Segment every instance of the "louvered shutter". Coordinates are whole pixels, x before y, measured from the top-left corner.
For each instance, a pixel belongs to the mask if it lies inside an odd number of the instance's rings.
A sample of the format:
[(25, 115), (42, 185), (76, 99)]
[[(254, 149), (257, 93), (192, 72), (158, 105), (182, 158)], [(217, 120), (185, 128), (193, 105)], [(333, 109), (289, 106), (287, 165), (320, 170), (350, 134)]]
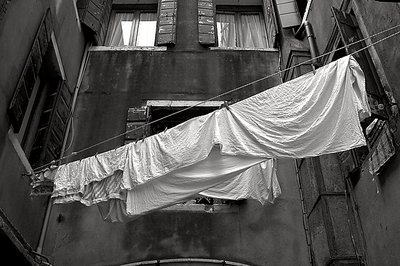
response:
[(198, 0), (198, 32), (199, 42), (203, 45), (216, 45), (216, 22), (215, 15), (216, 17), (215, 5), (213, 0)]
[(267, 38), (268, 47), (273, 48), (271, 47), (275, 47), (278, 31), (277, 23), (276, 19), (275, 10), (273, 4), (271, 0), (263, 0), (263, 8), (266, 26)]
[(149, 136), (149, 128), (148, 126), (144, 127), (144, 126), (148, 120), (148, 118), (147, 111), (145, 107), (140, 107), (142, 108), (129, 108), (127, 113), (126, 126), (126, 132), (128, 132), (125, 136), (125, 144), (135, 141), (136, 141), (145, 137)]
[(111, 12), (112, 0), (77, 0), (77, 6), (78, 12), (81, 23), (85, 25), (86, 27), (90, 29), (93, 34), (94, 39), (99, 46), (104, 43), (107, 27)]
[(164, 45), (175, 44), (176, 38), (176, 26), (177, 4), (177, 0), (159, 0), (158, 9), (158, 24), (156, 40), (156, 45)]
[(301, 24), (301, 18), (298, 9), (296, 0), (276, 0), (277, 7), (281, 23), (282, 28), (288, 28), (298, 26)]
[[(371, 59), (366, 49), (355, 54), (354, 55), (357, 61), (360, 65), (365, 75), (366, 83), (366, 89), (371, 107), (371, 111), (375, 114), (383, 117), (387, 116), (384, 109), (378, 109), (379, 104), (383, 104), (385, 99), (382, 86)], [(351, 53), (365, 47), (365, 42), (360, 42), (355, 44), (351, 44), (360, 40), (359, 33), (359, 27), (355, 17), (353, 15), (344, 12), (332, 7), (332, 12), (342, 40), (346, 48), (347, 53)]]
[(42, 20), (36, 35), (34, 39), (32, 47), (29, 53), (15, 90), (9, 106), (8, 114), (15, 133), (19, 132), (20, 127), (22, 123), (31, 94), (39, 73), (42, 63), (50, 42), (51, 42), (51, 35), (53, 28), (50, 11), (48, 10)]
[(34, 168), (43, 164), (48, 163), (59, 158), (61, 154), (61, 150), (70, 112), (72, 97), (66, 81), (61, 81), (57, 89), (49, 91), (49, 92), (46, 98), (46, 103), (44, 108), (42, 114), (30, 155), (30, 162)]

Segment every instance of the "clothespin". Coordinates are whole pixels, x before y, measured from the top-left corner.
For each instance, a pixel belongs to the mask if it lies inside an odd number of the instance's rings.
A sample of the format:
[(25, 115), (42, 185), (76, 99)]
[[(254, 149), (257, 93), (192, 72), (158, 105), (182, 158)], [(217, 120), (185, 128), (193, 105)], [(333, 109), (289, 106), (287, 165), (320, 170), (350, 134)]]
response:
[(314, 63), (311, 64), (312, 68), (312, 71), (315, 76), (316, 73), (316, 67)]
[(26, 176), (30, 177), (34, 174), (30, 171), (26, 171), (28, 172), (21, 174), (24, 176)]
[(224, 102), (225, 103), (221, 104), (220, 109), (224, 108), (224, 107), (228, 110), (229, 110), (229, 106), (228, 101), (224, 101)]
[(145, 137), (144, 136), (135, 140), (135, 144), (136, 144), (140, 141), (143, 141)]

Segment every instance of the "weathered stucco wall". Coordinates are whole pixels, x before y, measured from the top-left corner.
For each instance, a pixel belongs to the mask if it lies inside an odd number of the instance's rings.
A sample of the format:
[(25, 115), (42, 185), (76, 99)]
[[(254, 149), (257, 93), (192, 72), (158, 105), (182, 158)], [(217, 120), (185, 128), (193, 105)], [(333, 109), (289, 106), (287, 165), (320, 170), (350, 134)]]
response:
[[(398, 208), (400, 184), (400, 159), (398, 155), (390, 160), (379, 177), (375, 176), (376, 183), (368, 171), (368, 156), (362, 167), (360, 179), (355, 188), (355, 194), (359, 209), (360, 217), (366, 243), (367, 261), (370, 265), (396, 265), (400, 264), (400, 258), (398, 254), (400, 233), (399, 227), (400, 219)], [(349, 7), (354, 11), (362, 33), (371, 35), (399, 24), (400, 19), (400, 7), (398, 3), (386, 3), (375, 1), (352, 0)], [(400, 66), (400, 37), (396, 36), (378, 44), (368, 50), (371, 55), (384, 86), (392, 91), (395, 99), (399, 102), (400, 89), (399, 91), (400, 78), (397, 73)], [(341, 3), (346, 1), (337, 1), (333, 3), (326, 1), (313, 1), (313, 5), (309, 20), (313, 26), (320, 51), (324, 50), (330, 35), (333, 24), (333, 18), (325, 12), (330, 12), (330, 6), (340, 7)], [(399, 118), (395, 117), (398, 125), (391, 128), (399, 144)], [(373, 42), (399, 30), (395, 29), (388, 33), (372, 39)]]
[[(301, 208), (293, 164), (291, 160), (281, 160), (278, 168), (283, 194), (273, 205), (262, 205), (252, 200), (244, 201), (222, 213), (161, 211), (146, 215), (125, 224), (111, 224), (103, 221), (96, 207), (86, 207), (81, 204), (55, 205), (51, 214), (46, 252), (52, 256), (56, 265), (100, 265), (119, 264), (137, 261), (171, 258), (192, 257), (222, 259), (247, 263), (254, 265), (308, 265), (305, 236), (302, 223)], [(77, 150), (125, 131), (126, 112), (129, 107), (141, 106), (145, 100), (204, 100), (218, 94), (275, 72), (278, 61), (278, 52), (264, 51), (196, 51), (192, 52), (160, 51), (92, 51), (80, 90), (74, 123), (76, 137), (70, 151)], [(278, 75), (225, 97), (221, 100), (242, 99), (280, 83)], [(80, 155), (80, 157), (92, 155), (97, 151), (110, 149), (123, 143), (123, 139), (117, 139)]]
[(6, 11), (0, 23), (0, 153), (0, 166), (3, 170), (0, 179), (0, 207), (29, 244), (35, 249), (40, 235), (48, 198), (30, 198), (30, 191), (29, 178), (22, 175), (25, 171), (10, 141), (7, 133), (10, 126), (7, 114), (8, 107), (37, 31), (40, 23), (47, 9), (51, 9), (53, 25), (67, 79), (71, 88), (75, 87), (84, 45), (84, 40), (77, 21), (72, 1), (58, 1), (17, 0), (8, 2)]
[[(400, 264), (400, 257), (398, 253), (400, 249), (400, 216), (398, 209), (400, 198), (398, 191), (400, 190), (400, 159), (398, 154), (388, 162), (384, 170), (379, 176), (375, 176), (376, 183), (372, 181), (373, 176), (368, 173), (368, 164), (363, 166), (361, 178), (355, 189), (358, 204), (366, 242), (368, 255), (367, 257), (370, 265), (396, 265)], [(399, 24), (400, 18), (400, 7), (398, 3), (382, 3), (375, 1), (354, 1), (354, 8), (362, 19), (362, 22), (370, 35)], [(397, 70), (400, 69), (400, 34), (394, 37), (374, 46), (375, 51), (372, 52), (374, 62), (378, 67), (378, 73), (384, 74), (398, 104), (400, 100), (400, 77)], [(399, 118), (397, 115), (397, 127), (392, 128), (398, 144), (400, 144)], [(398, 28), (371, 40), (375, 41), (399, 30)]]

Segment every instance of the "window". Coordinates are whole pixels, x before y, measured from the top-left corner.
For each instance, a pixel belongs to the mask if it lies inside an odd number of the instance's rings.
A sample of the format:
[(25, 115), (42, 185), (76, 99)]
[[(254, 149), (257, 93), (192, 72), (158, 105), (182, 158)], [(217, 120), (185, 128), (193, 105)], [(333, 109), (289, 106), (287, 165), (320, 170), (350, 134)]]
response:
[[(190, 119), (195, 117), (207, 114), (219, 108), (224, 103), (221, 101), (212, 101), (204, 103), (180, 113), (171, 116), (171, 114), (181, 111), (181, 110), (199, 103), (196, 101), (180, 101), (158, 100), (148, 101), (145, 107), (128, 109), (127, 117), (126, 130), (129, 131), (136, 128), (141, 127), (147, 123), (154, 121), (153, 123), (140, 130), (133, 131), (125, 135), (125, 143), (136, 141), (144, 137), (159, 133), (164, 131)], [(168, 210), (178, 210), (205, 211), (209, 212), (221, 210), (225, 208), (232, 208), (231, 203), (236, 202), (231, 200), (218, 199), (197, 195), (199, 196), (165, 209)], [(167, 118), (160, 120), (160, 119), (165, 117)]]
[(31, 171), (31, 167), (34, 168), (50, 162), (59, 158), (64, 135), (69, 114), (71, 98), (71, 94), (65, 81), (65, 76), (55, 36), (51, 24), (49, 13), (47, 12), (38, 30), (30, 52), (24, 66), (8, 109), (8, 114), (11, 124), (9, 135), (10, 139), (22, 161), (27, 171)]
[(261, 12), (240, 12), (218, 11), (217, 9), (216, 22), (217, 22), (218, 42), (218, 47), (230, 47), (253, 48), (268, 48), (265, 25), (263, 16)]
[(147, 11), (140, 11), (136, 11), (128, 12), (114, 12), (111, 18), (110, 27), (109, 25), (107, 44), (110, 46), (154, 46), (155, 42), (156, 31), (157, 25), (157, 15), (155, 12)]
[[(390, 111), (388, 107), (388, 99), (384, 92), (382, 84), (371, 58), (367, 50), (357, 52), (353, 55), (360, 65), (365, 75), (365, 83), (369, 104), (371, 108), (372, 116), (362, 121), (361, 124), (365, 133), (368, 147), (363, 147), (340, 153), (339, 156), (342, 162), (343, 168), (348, 173), (353, 185), (356, 185), (360, 177), (360, 173), (359, 169), (365, 160), (369, 159), (369, 169), (370, 173), (378, 173), (387, 161), (394, 155), (395, 151), (391, 134), (388, 128)], [(355, 16), (353, 12), (347, 13), (332, 7), (332, 11), (335, 22), (335, 26), (327, 47), (327, 51), (339, 48), (345, 48), (334, 53), (324, 59), (327, 64), (330, 60), (335, 60), (348, 54), (357, 51), (365, 46), (364, 42), (355, 43), (363, 38)]]

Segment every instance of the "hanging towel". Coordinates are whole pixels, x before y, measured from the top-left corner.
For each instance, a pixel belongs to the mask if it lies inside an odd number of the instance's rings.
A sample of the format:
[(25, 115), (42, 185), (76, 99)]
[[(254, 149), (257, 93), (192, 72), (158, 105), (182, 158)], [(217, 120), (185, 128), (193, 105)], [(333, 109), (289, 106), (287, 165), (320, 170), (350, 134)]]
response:
[(369, 171), (372, 175), (379, 174), (382, 168), (386, 163), (395, 153), (395, 146), (393, 140), (387, 121), (375, 119), (367, 129), (367, 135), (371, 142), (371, 147), (372, 153), (368, 160), (369, 162)]

